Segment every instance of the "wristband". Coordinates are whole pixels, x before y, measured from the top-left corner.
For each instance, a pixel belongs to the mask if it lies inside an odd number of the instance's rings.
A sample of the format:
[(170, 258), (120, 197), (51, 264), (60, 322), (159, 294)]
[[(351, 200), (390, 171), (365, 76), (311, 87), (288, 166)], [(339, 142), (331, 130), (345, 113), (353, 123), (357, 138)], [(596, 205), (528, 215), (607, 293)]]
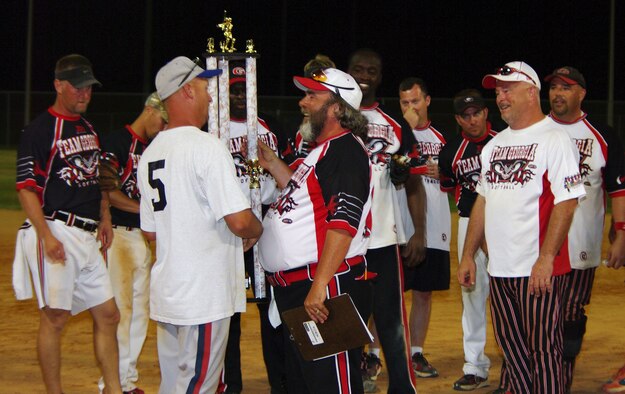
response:
[(625, 231), (625, 222), (614, 222), (614, 227), (615, 231)]

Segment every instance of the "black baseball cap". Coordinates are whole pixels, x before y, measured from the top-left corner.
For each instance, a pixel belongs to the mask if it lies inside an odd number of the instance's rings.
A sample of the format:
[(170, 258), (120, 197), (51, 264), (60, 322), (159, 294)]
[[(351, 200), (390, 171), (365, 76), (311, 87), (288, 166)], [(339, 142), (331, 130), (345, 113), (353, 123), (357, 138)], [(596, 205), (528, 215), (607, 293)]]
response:
[(553, 73), (545, 77), (544, 80), (549, 83), (552, 79), (557, 78), (561, 79), (569, 85), (578, 85), (585, 89), (586, 87), (586, 82), (584, 77), (580, 71), (575, 68), (568, 66), (564, 66), (554, 70)]
[(467, 89), (457, 93), (454, 97), (453, 102), (455, 113), (458, 115), (462, 114), (467, 109), (471, 107), (482, 109), (486, 106), (484, 102), (483, 98), (481, 94), (478, 90), (474, 89)]
[(63, 57), (57, 61), (55, 69), (55, 78), (59, 80), (66, 80), (77, 89), (96, 84), (99, 86), (103, 86), (94, 76), (91, 62), (84, 56), (77, 54), (72, 54)]

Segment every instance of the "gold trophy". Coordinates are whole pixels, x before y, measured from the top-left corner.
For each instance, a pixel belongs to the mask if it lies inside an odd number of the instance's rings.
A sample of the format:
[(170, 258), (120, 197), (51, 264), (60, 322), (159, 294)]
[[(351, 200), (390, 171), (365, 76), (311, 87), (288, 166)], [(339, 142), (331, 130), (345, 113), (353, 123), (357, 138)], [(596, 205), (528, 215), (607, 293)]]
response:
[(216, 52), (215, 51), (214, 43), (214, 39), (213, 37), (209, 37), (207, 40), (207, 53), (211, 54)]
[(220, 48), (223, 53), (231, 53), (236, 51), (236, 48), (234, 46), (236, 39), (233, 37), (232, 32), (233, 27), (232, 18), (226, 16), (226, 11), (224, 11), (224, 18), (223, 22), (217, 25), (223, 32), (225, 40), (220, 42)]

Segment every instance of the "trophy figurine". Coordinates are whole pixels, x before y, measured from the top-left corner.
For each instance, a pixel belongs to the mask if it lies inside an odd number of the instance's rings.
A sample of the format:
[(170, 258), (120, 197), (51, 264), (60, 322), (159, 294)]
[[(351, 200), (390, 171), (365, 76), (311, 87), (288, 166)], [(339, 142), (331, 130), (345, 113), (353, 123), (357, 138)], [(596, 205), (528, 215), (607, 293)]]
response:
[(246, 53), (256, 53), (256, 51), (254, 48), (254, 44), (252, 39), (248, 39), (246, 42)]
[(214, 38), (213, 37), (209, 37), (207, 40), (207, 51), (210, 55), (211, 54), (215, 52), (214, 42)]
[(224, 18), (223, 22), (217, 25), (223, 32), (225, 40), (220, 42), (220, 47), (222, 52), (227, 53), (225, 52), (231, 53), (237, 50), (234, 46), (236, 39), (233, 37), (232, 32), (233, 26), (232, 22), (232, 18), (226, 16), (226, 11), (224, 11)]

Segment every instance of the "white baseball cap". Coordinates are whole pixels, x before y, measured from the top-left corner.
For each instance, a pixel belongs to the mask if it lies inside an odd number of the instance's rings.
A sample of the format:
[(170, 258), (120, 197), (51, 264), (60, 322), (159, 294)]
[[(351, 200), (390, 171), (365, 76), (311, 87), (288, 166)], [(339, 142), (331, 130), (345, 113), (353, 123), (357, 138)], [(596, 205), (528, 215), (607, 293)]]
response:
[(201, 66), (199, 57), (192, 61), (188, 58), (183, 56), (179, 56), (170, 61), (159, 70), (156, 76), (155, 84), (161, 100), (165, 100), (181, 88), (186, 83), (196, 78), (210, 78), (221, 74), (222, 69), (214, 69), (206, 70)]
[(482, 86), (487, 89), (494, 89), (496, 85), (496, 80), (518, 82), (524, 82), (532, 84), (540, 90), (541, 86), (540, 80), (533, 68), (523, 61), (514, 61), (505, 64), (505, 66), (498, 69), (495, 74), (489, 74), (484, 77), (482, 81)]
[(321, 91), (330, 91), (343, 99), (354, 109), (359, 110), (362, 97), (362, 93), (359, 86), (352, 76), (340, 70), (333, 68), (317, 69), (311, 73), (311, 77), (306, 77), (294, 76), (293, 79), (295, 86), (304, 91), (308, 90)]

